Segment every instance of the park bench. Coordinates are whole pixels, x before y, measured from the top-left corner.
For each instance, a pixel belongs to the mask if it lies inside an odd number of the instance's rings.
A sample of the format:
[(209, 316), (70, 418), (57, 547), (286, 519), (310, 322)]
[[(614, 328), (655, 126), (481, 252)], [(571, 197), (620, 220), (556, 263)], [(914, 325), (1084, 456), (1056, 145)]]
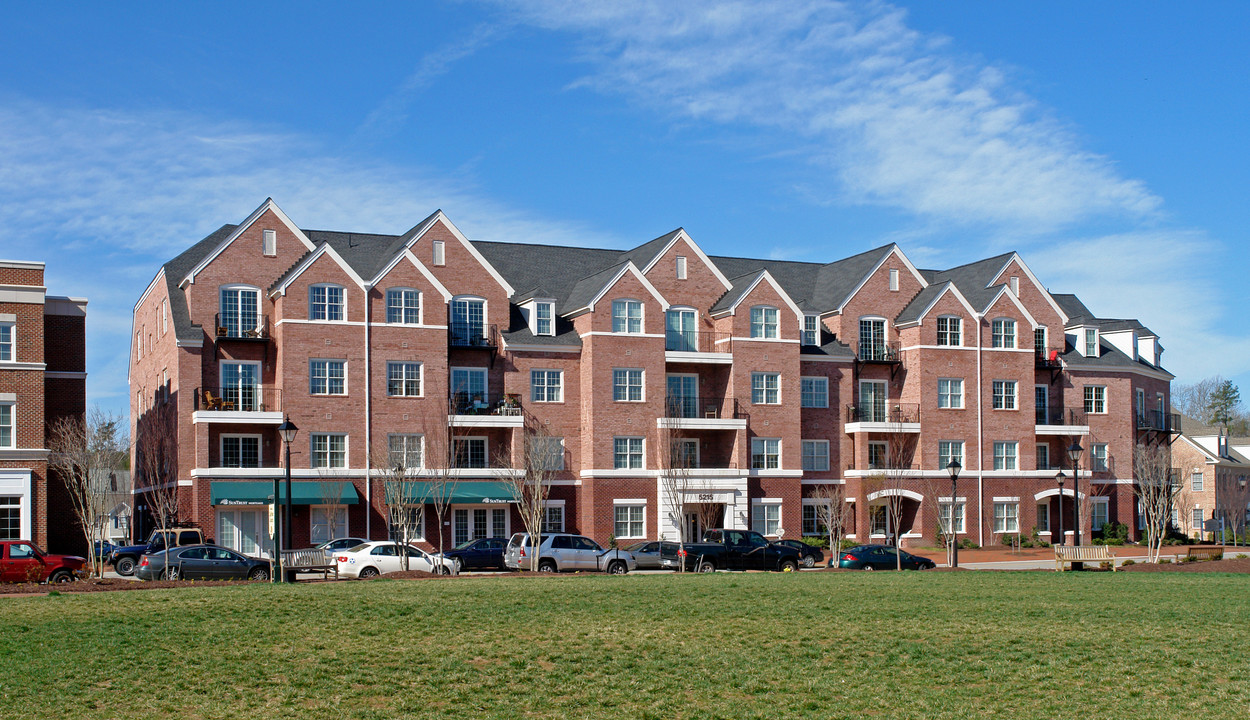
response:
[(1213, 560), (1223, 556), (1224, 548), (1219, 546), (1197, 546), (1188, 548), (1186, 558), (1196, 560)]
[(336, 580), (338, 577), (337, 563), (323, 550), (312, 548), (308, 549), (285, 550), (281, 552), (283, 566), (290, 574), (320, 572), (327, 580), (332, 571)]
[(1064, 571), (1064, 564), (1069, 565), (1075, 562), (1087, 562), (1110, 563), (1111, 569), (1115, 572), (1115, 557), (1110, 547), (1102, 545), (1083, 546), (1065, 546), (1055, 545), (1055, 551), (1056, 567), (1057, 571)]

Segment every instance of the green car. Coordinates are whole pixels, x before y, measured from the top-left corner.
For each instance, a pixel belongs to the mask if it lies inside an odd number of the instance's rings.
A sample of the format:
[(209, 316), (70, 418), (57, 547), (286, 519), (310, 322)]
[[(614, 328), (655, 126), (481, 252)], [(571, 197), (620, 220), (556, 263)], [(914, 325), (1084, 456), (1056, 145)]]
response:
[(910, 554), (887, 545), (861, 545), (842, 551), (838, 556), (838, 567), (843, 569), (882, 570), (894, 570), (900, 566), (905, 570), (921, 570), (932, 569), (937, 566), (931, 559)]

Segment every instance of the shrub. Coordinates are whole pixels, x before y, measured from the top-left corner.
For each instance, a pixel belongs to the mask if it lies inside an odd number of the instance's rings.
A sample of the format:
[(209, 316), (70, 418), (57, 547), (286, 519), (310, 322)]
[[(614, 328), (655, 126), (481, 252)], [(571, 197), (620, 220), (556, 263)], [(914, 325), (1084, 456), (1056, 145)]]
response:
[(959, 543), (960, 549), (979, 549), (980, 546), (969, 538), (963, 538)]
[(1223, 552), (1218, 552), (1211, 556), (1211, 560), (1215, 561), (1222, 560), (1223, 558)]
[(1034, 547), (1034, 541), (1029, 538), (1024, 538), (1022, 537), (1020, 541), (1020, 548), (1030, 548)]
[(1126, 559), (1121, 563), (1121, 567), (1125, 567), (1135, 565), (1137, 562), (1131, 559)]
[(829, 547), (829, 541), (827, 537), (809, 536), (801, 537), (801, 542), (813, 547), (825, 549)]
[(1192, 563), (1197, 561), (1197, 557), (1193, 556), (1185, 556), (1179, 560), (1184, 563)]
[(1245, 559), (1249, 556), (1243, 553), (1235, 555), (1235, 559)]
[(1017, 536), (1006, 534), (1000, 535), (1000, 541), (1002, 545), (1010, 547), (1014, 545), (1014, 541)]
[(1172, 560), (1168, 558), (1159, 558), (1158, 561), (1159, 564), (1171, 564)]

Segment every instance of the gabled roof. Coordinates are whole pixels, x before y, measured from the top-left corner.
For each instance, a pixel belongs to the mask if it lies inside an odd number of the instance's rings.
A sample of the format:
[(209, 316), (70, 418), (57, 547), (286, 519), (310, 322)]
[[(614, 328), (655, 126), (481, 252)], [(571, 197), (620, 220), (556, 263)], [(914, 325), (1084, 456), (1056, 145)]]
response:
[(974, 317), (979, 315), (959, 290), (951, 281), (947, 280), (940, 283), (931, 285), (921, 290), (913, 300), (908, 304), (894, 321), (896, 326), (903, 326), (908, 324), (920, 322), (932, 309), (942, 297), (948, 293), (952, 294), (970, 315)]
[(1162, 367), (1153, 365), (1143, 359), (1135, 360), (1109, 342), (1100, 337), (1099, 342), (1100, 348), (1098, 357), (1087, 357), (1065, 342), (1065, 352), (1060, 356), (1065, 366), (1077, 370), (1083, 369), (1109, 371), (1142, 371), (1169, 379), (1175, 377)]
[(302, 230), (298, 228), (270, 197), (257, 208), (225, 238), (221, 240), (211, 251), (205, 254), (186, 272), (185, 276), (179, 279), (179, 284), (193, 283), (196, 275), (222, 252), (257, 220), (267, 212), (272, 212), (310, 251), (314, 249), (315, 245)]
[(574, 315), (593, 310), (595, 305), (619, 280), (627, 275), (633, 275), (666, 311), (670, 304), (647, 279), (631, 260), (615, 266), (593, 274), (578, 281), (571, 290), (562, 307), (558, 310), (558, 314), (566, 316)]
[(293, 267), (288, 269), (281, 277), (272, 284), (268, 290), (268, 295), (284, 294), (289, 285), (315, 263), (316, 260), (324, 256), (329, 257), (362, 289), (366, 287), (365, 281), (328, 242), (323, 242), (317, 246), (315, 250), (304, 255)]
[(1060, 305), (1056, 302), (1047, 289), (1040, 281), (1017, 252), (1013, 251), (994, 278), (999, 279), (1010, 265), (1014, 262), (1021, 268), (1026, 276), (1056, 313), (1060, 315), (1061, 320), (1066, 324), (1068, 317)]
[(441, 221), (472, 257), (476, 259), (483, 267), (500, 285), (506, 294), (510, 297), (515, 293), (515, 289), (473, 243), (468, 240), (453, 222), (440, 209), (421, 223), (404, 235), (406, 240), (405, 247), (410, 248), (418, 242), (433, 227), (435, 223)]
[[(642, 245), (632, 251), (626, 251), (623, 255), (630, 256), (621, 259), (632, 260), (641, 268), (641, 272), (645, 275), (649, 273), (662, 256), (679, 241), (685, 240), (700, 260), (706, 265), (721, 284), (728, 290), (731, 286), (728, 279), (716, 264), (681, 227), (674, 231)], [(639, 259), (645, 259), (645, 263), (637, 260), (632, 256), (637, 254)], [(645, 257), (651, 255), (649, 259)]]
[(949, 281), (958, 287), (971, 306), (981, 313), (997, 298), (1000, 287), (1007, 287), (1003, 284), (992, 285), (993, 280), (997, 277), (1008, 262), (1016, 255), (1012, 252), (940, 271), (927, 269), (923, 274), (933, 283)]
[(170, 314), (178, 344), (198, 343), (203, 341), (203, 328), (191, 322), (185, 294), (180, 285), (180, 281), (209, 253), (235, 232), (239, 226), (226, 224), (207, 236), (162, 266), (168, 294)]
[(761, 282), (767, 282), (779, 294), (783, 301), (795, 314), (797, 319), (801, 322), (803, 317), (803, 312), (790, 296), (772, 276), (767, 269), (759, 272), (742, 276), (731, 281), (731, 287), (713, 306), (710, 311), (711, 316), (735, 313), (738, 305), (751, 294)]
[(1068, 319), (1067, 326), (1081, 324), (1080, 321), (1094, 318), (1093, 314), (1074, 294), (1067, 294), (1053, 293), (1052, 296), (1063, 310)]

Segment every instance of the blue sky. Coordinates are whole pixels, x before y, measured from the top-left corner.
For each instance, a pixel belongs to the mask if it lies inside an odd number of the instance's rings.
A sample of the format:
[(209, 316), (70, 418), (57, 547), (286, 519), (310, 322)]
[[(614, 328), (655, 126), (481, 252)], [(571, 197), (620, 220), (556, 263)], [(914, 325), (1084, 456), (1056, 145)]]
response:
[(49, 292), (89, 297), (89, 401), (124, 411), (131, 307), (160, 264), (223, 223), (239, 221), (270, 195), (303, 227), (399, 233), (440, 207), (473, 239), (630, 247), (682, 225), (710, 252), (827, 261), (894, 241), (921, 267), (951, 266), (1016, 249), (1054, 292), (1076, 292), (1102, 317), (1137, 317), (1162, 336), (1166, 364), (1183, 383), (1220, 372), (1250, 392), (1250, 341), (1246, 311), (1248, 136), (1250, 6), (1244, 3), (839, 3), (796, 0), (777, 4), (493, 2), (329, 4), (306, 3), (40, 4), (4, 2), (0, 66), (0, 258), (46, 260)]

